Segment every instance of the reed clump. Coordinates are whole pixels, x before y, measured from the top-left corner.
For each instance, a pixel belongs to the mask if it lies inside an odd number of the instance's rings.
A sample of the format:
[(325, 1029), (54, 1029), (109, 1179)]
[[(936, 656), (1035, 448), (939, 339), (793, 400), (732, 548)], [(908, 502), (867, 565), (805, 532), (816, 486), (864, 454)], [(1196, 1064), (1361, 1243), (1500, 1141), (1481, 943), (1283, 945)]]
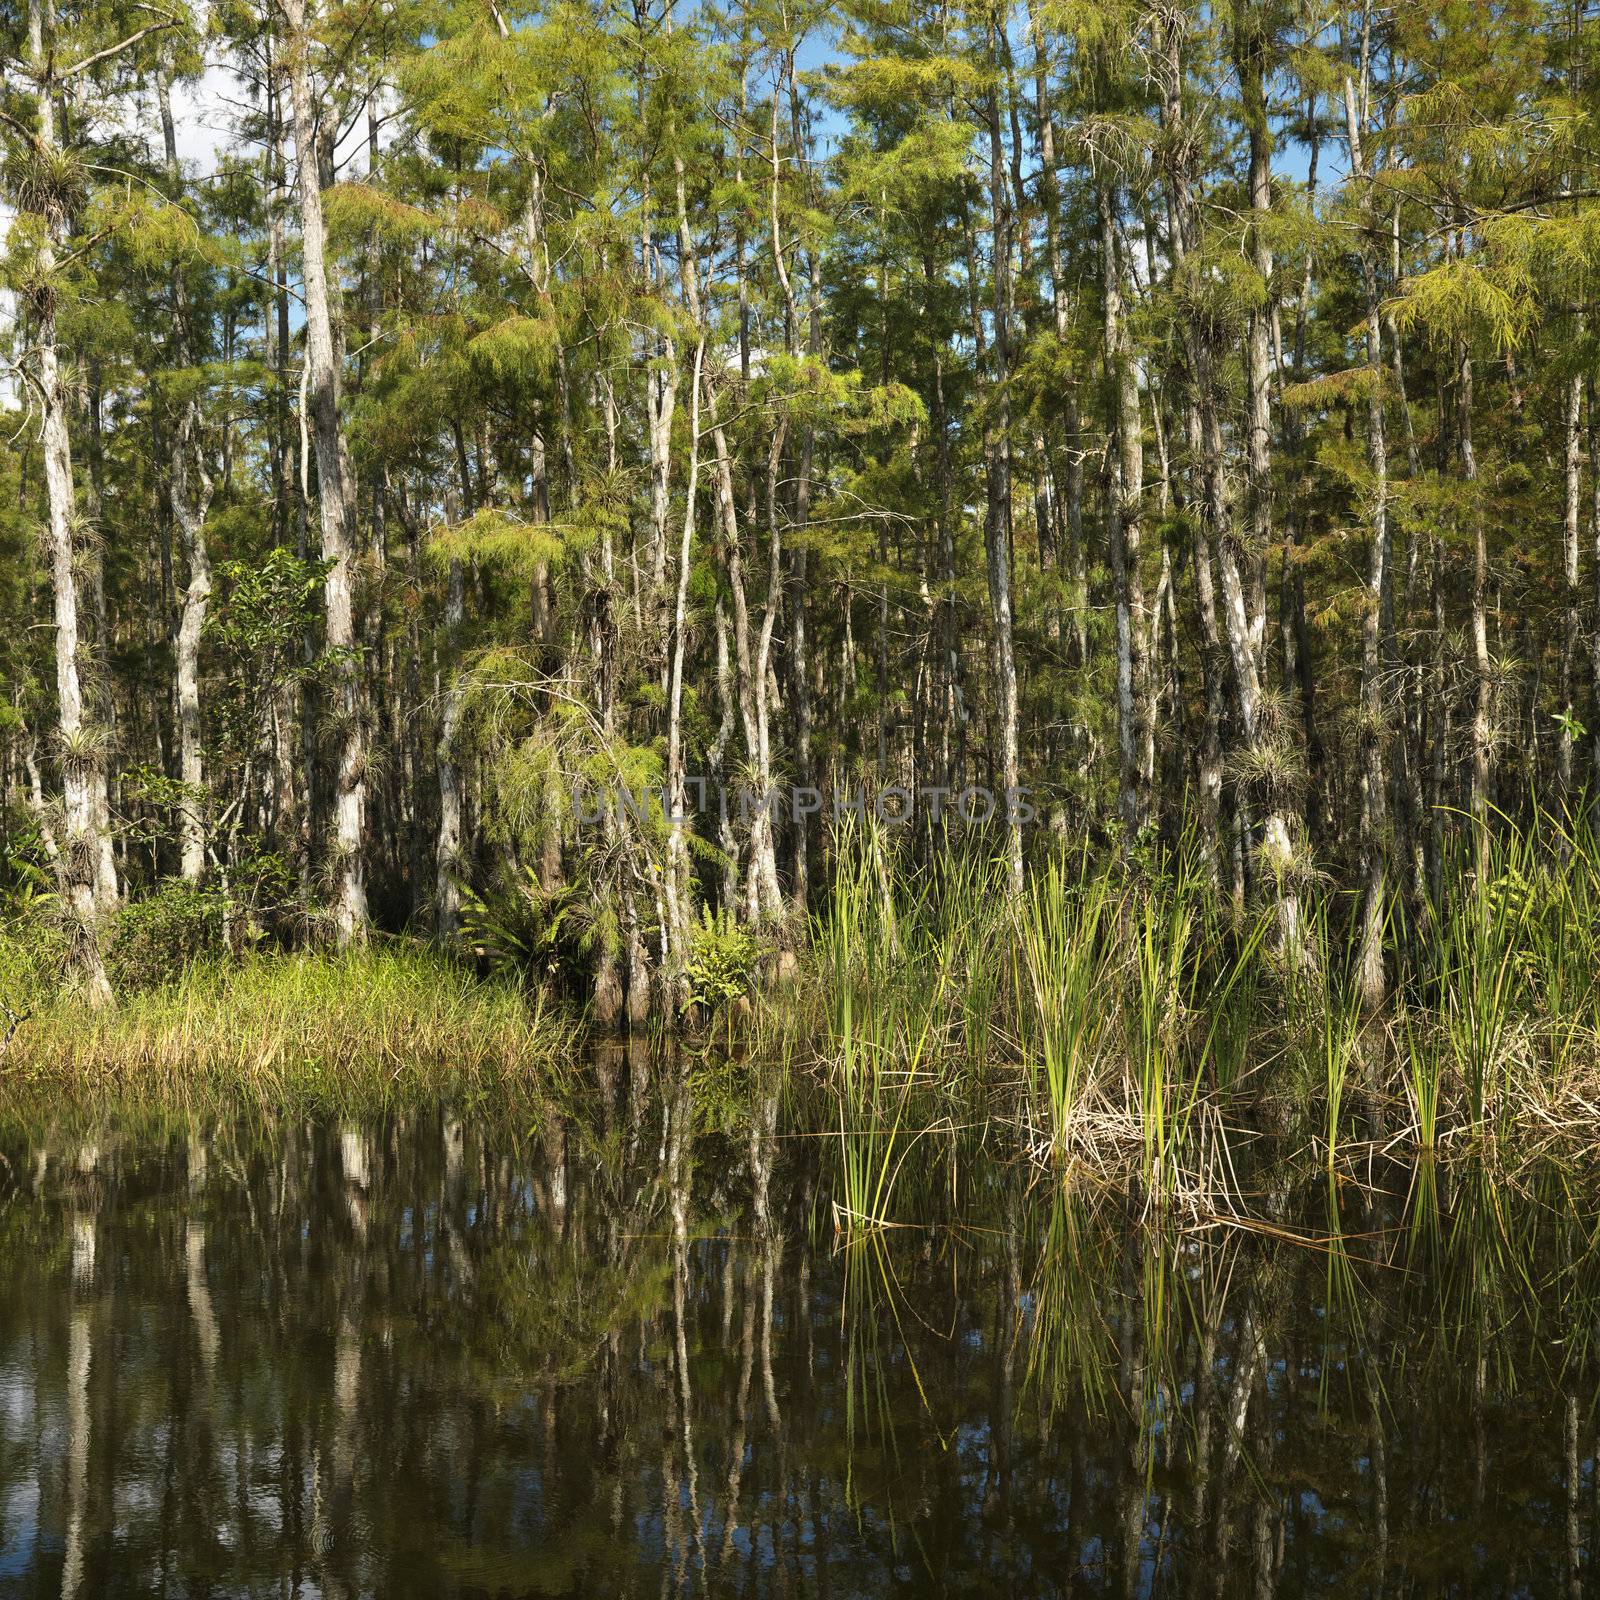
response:
[(907, 841), (868, 824), (842, 839), (832, 899), (814, 920), (810, 978), (768, 1015), (770, 1028), (816, 1039), (811, 1067), (837, 1101), (843, 1213), (873, 1226), (892, 1216), (891, 1193), (917, 1131), (941, 1121), (1009, 1127), (1030, 1160), (1136, 1185), (1153, 1204), (1206, 1202), (1228, 1187), (1240, 1136), (1285, 1138), (1329, 1169), (1380, 1150), (1472, 1150), (1509, 1163), (1592, 1133), (1600, 1091), (1600, 857), (1592, 834), (1543, 819), (1532, 829), (1501, 824), (1488, 842), (1487, 869), (1448, 873), (1432, 899), (1409, 900), (1398, 890), (1384, 926), (1388, 998), (1373, 1008), (1356, 980), (1358, 921), (1350, 897), (1316, 884), (1302, 887), (1301, 939), (1292, 959), (1281, 944), (1273, 905), (1239, 906), (1185, 850), (1137, 863), (1084, 848), (1058, 849), (1033, 865), (1021, 895), (1009, 894), (1002, 864), (973, 858), (914, 860)]
[[(179, 1104), (353, 1110), (424, 1097), (460, 1100), (553, 1084), (575, 1057), (576, 1022), (551, 1010), (537, 991), (479, 976), (419, 945), (395, 940), (339, 954), (302, 951), (196, 963), (162, 984), (125, 996), (114, 1011), (90, 1013), (69, 994), (22, 988), (0, 1064), (0, 1087), (10, 1099), (36, 1092), (58, 1096), (156, 1100)], [(14, 974), (23, 964), (15, 951), (0, 956)]]

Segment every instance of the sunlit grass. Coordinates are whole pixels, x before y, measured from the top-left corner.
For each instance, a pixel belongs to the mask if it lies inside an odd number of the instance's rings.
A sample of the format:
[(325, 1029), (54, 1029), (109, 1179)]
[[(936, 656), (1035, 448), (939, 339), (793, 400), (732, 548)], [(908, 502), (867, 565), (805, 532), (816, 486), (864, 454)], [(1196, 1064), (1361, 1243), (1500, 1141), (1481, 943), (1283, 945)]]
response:
[[(1589, 1140), (1600, 1095), (1600, 851), (1586, 823), (1519, 830), (1498, 818), (1483, 867), (1466, 848), (1434, 900), (1415, 904), (1397, 891), (1384, 924), (1388, 1003), (1369, 1015), (1356, 982), (1352, 900), (1315, 880), (1300, 888), (1308, 959), (1293, 968), (1275, 944), (1269, 904), (1239, 905), (1193, 851), (1151, 849), (1133, 860), (1080, 843), (1042, 848), (1014, 897), (1001, 862), (948, 849), (919, 853), (911, 834), (856, 822), (836, 840), (828, 893), (814, 912), (799, 981), (760, 994), (744, 1049), (823, 1098), (807, 1100), (837, 1157), (829, 1198), (836, 1226), (851, 1233), (909, 1220), (966, 1129), (987, 1149), (1053, 1171), (1136, 1188), (1151, 1206), (1214, 1210), (1231, 1186), (1240, 1130), (1343, 1171), (1372, 1151), (1481, 1152), (1508, 1166), (1535, 1152)], [(277, 953), (196, 963), (98, 1015), (57, 989), (58, 972), (21, 933), (0, 939), (0, 1094), (106, 1095), (337, 1108), (443, 1095), (465, 1099), (558, 1082), (577, 1054), (580, 1023), (530, 988), (478, 976), (415, 943), (386, 940), (347, 955)]]
[(1047, 1128), (1052, 1149), (1059, 1154), (1069, 1150), (1084, 1118), (1086, 1090), (1096, 1076), (1113, 1020), (1100, 1002), (1112, 983), (1113, 943), (1108, 933), (1118, 914), (1118, 901), (1108, 876), (1082, 873), (1075, 884), (1070, 874), (1081, 865), (1075, 860), (1053, 859), (1030, 883), (1016, 914), (1016, 942), (1027, 996), (1020, 1015), (1023, 1054), (1031, 1092), (1048, 1112)]
[(21, 1095), (37, 1089), (70, 1096), (118, 1095), (195, 1104), (243, 1102), (269, 1106), (351, 1109), (426, 1095), (462, 1098), (553, 1081), (573, 1059), (576, 1031), (538, 998), (510, 984), (485, 980), (418, 946), (388, 943), (342, 954), (295, 953), (195, 964), (165, 984), (127, 996), (114, 1012), (90, 1013), (69, 995), (46, 1000), (18, 1023), (0, 1062), (0, 1088)]

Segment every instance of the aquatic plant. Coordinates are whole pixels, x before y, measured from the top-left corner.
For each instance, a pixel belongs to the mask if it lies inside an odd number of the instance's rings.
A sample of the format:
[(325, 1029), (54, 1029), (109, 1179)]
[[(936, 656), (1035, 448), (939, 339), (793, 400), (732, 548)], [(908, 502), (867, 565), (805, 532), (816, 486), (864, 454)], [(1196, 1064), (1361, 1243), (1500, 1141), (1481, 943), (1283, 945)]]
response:
[(1109, 874), (1089, 871), (1080, 860), (1069, 863), (1078, 872), (1076, 883), (1068, 880), (1069, 861), (1055, 855), (1033, 878), (1016, 910), (1016, 937), (1026, 981), (1026, 1003), (1021, 1009), (1021, 1047), (1032, 1090), (1047, 1109), (1050, 1147), (1058, 1154), (1067, 1152), (1085, 1110), (1086, 1089), (1100, 1059), (1113, 1020), (1100, 1001), (1111, 980), (1108, 926), (1116, 920), (1118, 907)]
[(1348, 1077), (1360, 1045), (1365, 1020), (1363, 996), (1356, 972), (1358, 953), (1353, 939), (1361, 924), (1351, 920), (1352, 944), (1335, 960), (1329, 927), (1327, 902), (1320, 901), (1312, 919), (1313, 946), (1317, 952), (1317, 1004), (1309, 1021), (1319, 1069), (1314, 1089), (1320, 1094), (1323, 1111), (1325, 1164), (1330, 1173), (1334, 1167), (1342, 1130)]
[[(1516, 829), (1503, 818), (1487, 851), (1420, 905), (1397, 887), (1378, 925), (1396, 980), (1393, 1004), (1374, 1014), (1355, 975), (1361, 926), (1350, 898), (1312, 878), (1301, 887), (1303, 962), (1291, 969), (1278, 947), (1272, 906), (1243, 907), (1213, 879), (1201, 851), (1146, 851), (1133, 861), (1080, 844), (1043, 853), (1014, 897), (992, 857), (935, 856), (925, 863), (868, 825), (841, 832), (834, 892), (814, 918), (807, 982), (762, 1024), (767, 1040), (817, 1030), (814, 1068), (854, 1109), (840, 1126), (863, 1163), (882, 1174), (884, 1149), (905, 1150), (905, 1132), (978, 1114), (1017, 1127), (1029, 1156), (1048, 1165), (1082, 1160), (1104, 1175), (1136, 1176), (1152, 1201), (1194, 1203), (1229, 1181), (1228, 1126), (1267, 1109), (1269, 1128), (1308, 1127), (1330, 1171), (1351, 1136), (1351, 1091), (1359, 1070), (1363, 1109), (1381, 1131), (1400, 1107), (1402, 1137), (1427, 1150), (1464, 1135), (1514, 1161), (1516, 1144), (1579, 1135), (1600, 1066), (1596, 1027), (1600, 964), (1600, 865), (1586, 828)], [(872, 1147), (871, 1107), (880, 1107), (882, 1143)]]

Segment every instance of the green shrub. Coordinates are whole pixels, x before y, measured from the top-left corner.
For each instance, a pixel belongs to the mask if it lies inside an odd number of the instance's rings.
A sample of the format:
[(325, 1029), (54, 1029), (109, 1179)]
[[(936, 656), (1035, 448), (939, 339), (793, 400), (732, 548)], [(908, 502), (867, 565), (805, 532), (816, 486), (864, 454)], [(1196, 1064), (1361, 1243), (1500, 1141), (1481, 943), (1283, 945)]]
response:
[(169, 881), (143, 899), (129, 903), (119, 911), (107, 952), (107, 971), (118, 988), (134, 990), (150, 989), (179, 975), (197, 961), (223, 950), (225, 897), (219, 889)]
[(485, 973), (496, 976), (517, 976), (530, 980), (576, 984), (586, 970), (584, 955), (589, 943), (586, 909), (577, 889), (566, 885), (546, 891), (534, 867), (528, 865), (480, 894), (463, 887), (460, 921), (460, 940)]
[(752, 976), (763, 949), (762, 942), (747, 929), (740, 925), (725, 907), (715, 913), (702, 907), (701, 921), (691, 934), (691, 949), (686, 972), (689, 987), (684, 1009), (699, 1005), (713, 1011), (747, 993)]
[(54, 906), (57, 902), (56, 877), (41, 829), (31, 815), (24, 813), (6, 817), (6, 846), (0, 854), (0, 907), (8, 918), (23, 917)]

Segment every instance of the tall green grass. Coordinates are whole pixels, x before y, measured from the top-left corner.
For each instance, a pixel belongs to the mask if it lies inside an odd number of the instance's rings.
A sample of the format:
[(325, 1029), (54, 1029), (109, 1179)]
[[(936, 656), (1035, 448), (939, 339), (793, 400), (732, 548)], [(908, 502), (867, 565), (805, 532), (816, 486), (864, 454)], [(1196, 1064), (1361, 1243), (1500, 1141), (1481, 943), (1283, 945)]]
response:
[(1045, 1109), (1050, 1149), (1060, 1156), (1070, 1150), (1087, 1112), (1086, 1092), (1099, 1067), (1113, 1020), (1102, 1005), (1110, 986), (1113, 945), (1108, 932), (1118, 916), (1119, 903), (1107, 875), (1088, 873), (1079, 859), (1055, 857), (1031, 881), (1017, 910), (1015, 938), (1026, 983), (1026, 1003), (1021, 1009), (1021, 1048), (1032, 1096)]
[(393, 941), (342, 954), (290, 953), (196, 964), (160, 986), (126, 996), (114, 1011), (93, 1014), (67, 996), (39, 992), (0, 1057), (0, 1086), (12, 1092), (118, 1096), (196, 1105), (214, 1103), (347, 1109), (424, 1095), (459, 1099), (549, 1084), (567, 1071), (576, 1053), (577, 1029), (538, 998), (509, 983), (486, 980), (420, 946)]
[(1347, 1094), (1366, 1022), (1361, 991), (1357, 978), (1359, 919), (1351, 918), (1342, 952), (1336, 935), (1329, 925), (1329, 904), (1325, 898), (1314, 906), (1308, 920), (1308, 947), (1315, 955), (1315, 970), (1304, 977), (1308, 986), (1310, 1050), (1315, 1065), (1308, 1086), (1314, 1096), (1320, 1096), (1322, 1130), (1326, 1169), (1333, 1171), (1344, 1131)]
[[(907, 1150), (917, 1137), (907, 1120), (917, 1080), (930, 1053), (945, 1001), (952, 950), (949, 940), (931, 939), (916, 902), (900, 907), (890, 892), (883, 831), (870, 828), (841, 858), (830, 910), (817, 926), (814, 947), (820, 959), (829, 1002), (829, 1047), (838, 1118), (839, 1193), (834, 1204), (836, 1226), (847, 1232), (880, 1227), (889, 1221), (894, 1187)], [(925, 985), (910, 991), (901, 981), (902, 972), (915, 972)]]
[(1229, 1131), (1249, 1124), (1314, 1148), (1329, 1171), (1369, 1137), (1388, 1147), (1514, 1146), (1585, 1133), (1587, 1104), (1600, 1083), (1600, 853), (1586, 825), (1518, 829), (1500, 818), (1489, 842), (1487, 873), (1447, 871), (1438, 901), (1416, 905), (1397, 895), (1383, 926), (1391, 993), (1381, 1014), (1367, 1015), (1354, 973), (1357, 926), (1352, 899), (1314, 880), (1301, 889), (1308, 938), (1296, 965), (1276, 946), (1270, 905), (1242, 910), (1203, 873), (1198, 856), (1180, 849), (1134, 863), (1081, 846), (1041, 854), (1019, 895), (1009, 895), (1002, 865), (979, 856), (915, 860), (906, 842), (863, 825), (841, 840), (834, 891), (813, 925), (811, 978), (776, 1026), (819, 1038), (814, 1065), (839, 1098), (842, 1209), (883, 1221), (898, 1164), (920, 1130), (960, 1118), (982, 1122), (991, 1141), (1015, 1138), (1036, 1162), (1136, 1179), (1156, 1203), (1200, 1202), (1230, 1167)]
[[(1588, 1141), (1600, 1082), (1600, 850), (1586, 822), (1548, 821), (1522, 830), (1499, 817), (1487, 841), (1487, 868), (1467, 845), (1433, 900), (1416, 903), (1397, 891), (1383, 928), (1391, 994), (1381, 1014), (1366, 1016), (1353, 978), (1353, 902), (1315, 880), (1301, 887), (1309, 958), (1294, 968), (1274, 943), (1271, 905), (1241, 908), (1206, 875), (1198, 852), (1153, 849), (1132, 860), (1084, 845), (1041, 847), (1020, 894), (1011, 895), (1004, 865), (979, 853), (917, 853), (911, 832), (855, 822), (838, 840), (829, 891), (814, 914), (801, 982), (768, 991), (756, 1011), (757, 1046), (821, 1089), (836, 1166), (834, 1217), (846, 1232), (907, 1219), (906, 1174), (937, 1165), (932, 1133), (969, 1132), (990, 1149), (1090, 1179), (1134, 1180), (1155, 1205), (1208, 1205), (1231, 1180), (1237, 1130), (1284, 1135), (1331, 1170), (1360, 1148), (1477, 1149), (1509, 1161), (1556, 1141)], [(0, 937), (0, 1087), (337, 1104), (433, 1092), (469, 1096), (554, 1079), (575, 1054), (576, 1025), (521, 988), (477, 977), (419, 946), (393, 940), (344, 956), (282, 954), (194, 965), (99, 1017), (60, 993), (48, 954), (24, 937)]]
[(1501, 816), (1489, 830), (1483, 878), (1468, 867), (1475, 856), (1463, 839), (1455, 869), (1445, 874), (1442, 893), (1414, 916), (1415, 933), (1395, 952), (1402, 983), (1404, 1090), (1417, 1143), (1428, 1149), (1446, 1141), (1481, 1146), (1525, 1134), (1538, 1138), (1586, 1127), (1586, 1108), (1600, 1080), (1600, 1016), (1597, 1011), (1600, 959), (1600, 850), (1588, 823), (1541, 817), (1534, 827), (1520, 829)]

